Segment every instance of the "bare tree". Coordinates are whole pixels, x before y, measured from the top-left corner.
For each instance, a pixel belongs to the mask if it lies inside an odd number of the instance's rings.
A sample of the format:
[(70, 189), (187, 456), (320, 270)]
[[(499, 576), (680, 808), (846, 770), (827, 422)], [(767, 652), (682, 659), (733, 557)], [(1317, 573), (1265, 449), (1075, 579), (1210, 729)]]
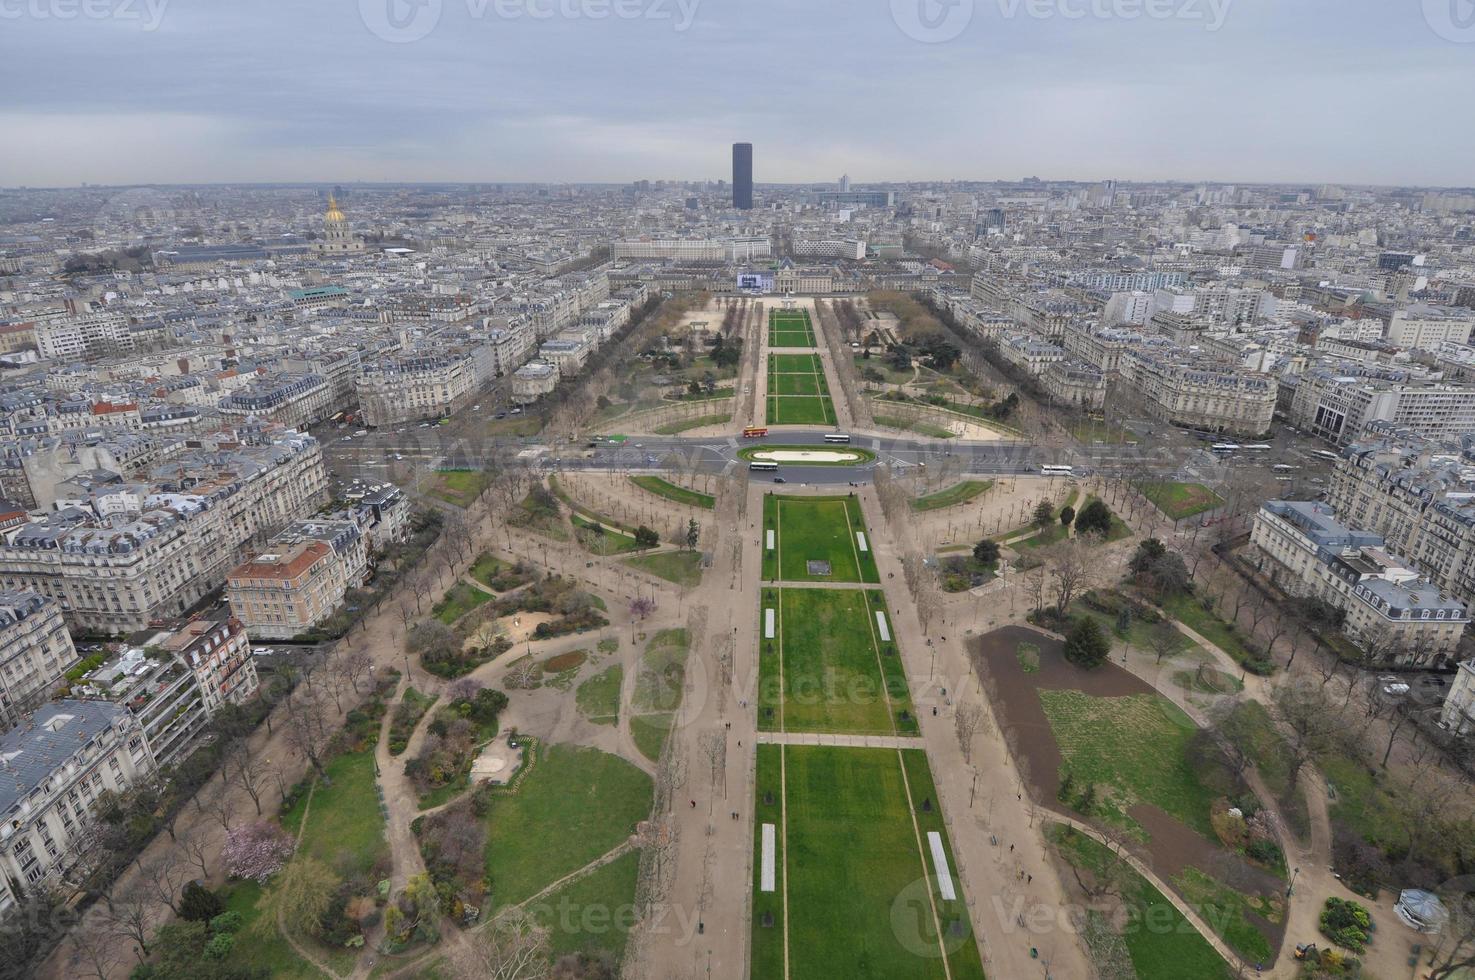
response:
[(244, 743), (238, 741), (227, 751), (223, 767), (233, 770), (236, 782), (251, 798), (258, 817), (263, 815), (262, 794), (267, 787), (267, 781), (269, 777), (269, 766), (265, 761), (254, 755)]
[(539, 926), (531, 914), (520, 908), (514, 907), (502, 913), (469, 941), (461, 943), (449, 957), (454, 976), (471, 980), (542, 980), (550, 976), (550, 953), (546, 931)]
[(70, 936), (70, 948), (67, 960), (68, 972), (70, 976), (108, 980), (118, 972), (121, 965), (114, 936), (107, 932), (91, 928), (85, 923), (73, 930)]
[(974, 739), (984, 721), (984, 714), (980, 705), (969, 702), (958, 704), (954, 713), (954, 722), (955, 732), (965, 763), (971, 764)]
[(341, 667), (353, 687), (355, 694), (360, 693), (359, 683), (361, 679), (372, 672), (373, 666), (373, 658), (364, 650), (355, 650), (340, 655), (340, 661)]
[(1027, 598), (1031, 601), (1032, 609), (1037, 612), (1043, 609), (1047, 590), (1047, 578), (1043, 564), (1027, 573), (1024, 579), (1024, 587)]
[(1164, 659), (1174, 656), (1184, 646), (1184, 638), (1170, 622), (1163, 620), (1156, 624), (1150, 631), (1148, 637), (1148, 647), (1156, 658), (1156, 663), (1160, 665)]
[(331, 733), (327, 709), (320, 693), (310, 690), (304, 691), (300, 690), (286, 700), (287, 714), (286, 732), (289, 743), (307, 759), (320, 778), (326, 776), (321, 756), (326, 747)]
[(117, 894), (108, 897), (102, 912), (103, 920), (112, 934), (133, 942), (140, 962), (144, 961), (150, 952), (148, 943), (152, 930), (152, 902), (142, 883), (136, 881)]
[(1047, 551), (1046, 562), (1055, 583), (1056, 614), (1063, 618), (1074, 597), (1086, 587), (1092, 575), (1091, 561), (1085, 549), (1079, 540), (1072, 539), (1053, 546)]
[(167, 848), (153, 861), (140, 867), (140, 879), (158, 902), (167, 906), (175, 916), (179, 915), (178, 897), (188, 875), (183, 863), (183, 856), (178, 849)]
[(208, 835), (200, 833), (186, 835), (180, 846), (191, 864), (199, 868), (201, 878), (206, 879), (210, 878), (209, 865), (210, 853), (212, 849)]

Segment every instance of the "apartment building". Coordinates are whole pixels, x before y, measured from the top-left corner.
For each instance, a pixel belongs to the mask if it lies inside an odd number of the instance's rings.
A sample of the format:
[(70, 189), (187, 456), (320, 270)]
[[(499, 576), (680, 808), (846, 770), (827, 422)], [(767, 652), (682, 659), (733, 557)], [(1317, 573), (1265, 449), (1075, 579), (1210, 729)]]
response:
[(531, 404), (555, 389), (560, 378), (558, 369), (552, 364), (541, 361), (529, 361), (513, 373), (512, 392), (513, 400), (521, 405)]
[(1106, 376), (1100, 369), (1093, 365), (1070, 356), (1047, 364), (1039, 376), (1040, 383), (1051, 398), (1057, 403), (1072, 406), (1086, 412), (1098, 412), (1104, 408), (1106, 393)]
[(77, 843), (92, 819), (92, 809), (101, 794), (121, 792), (155, 772), (157, 767), (135, 718), (124, 707), (101, 701), (60, 700), (40, 707), (25, 723), (0, 737), (0, 862), (0, 916), (9, 913), (25, 894), (41, 891), (76, 862), (80, 849)]
[(1432, 351), (1444, 343), (1467, 344), (1475, 327), (1475, 311), (1461, 308), (1438, 307), (1419, 304), (1395, 312), (1387, 326), (1386, 339), (1389, 344), (1404, 348), (1416, 348)]
[(1031, 377), (1042, 375), (1048, 365), (1066, 360), (1066, 352), (1059, 346), (1026, 333), (1005, 333), (997, 344), (1000, 357), (1019, 371)]
[(1332, 507), (1318, 502), (1268, 501), (1258, 511), (1252, 529), (1251, 541), (1259, 568), (1289, 594), (1315, 596), (1345, 612), (1344, 633), (1391, 662), (1412, 666), (1441, 666), (1453, 656), (1469, 619), (1465, 605), (1419, 575), (1419, 571), (1391, 555), (1380, 535), (1351, 528), (1339, 521)]
[(145, 628), (151, 621), (180, 615), (221, 584), (248, 544), (261, 541), (291, 521), (317, 510), (326, 500), (326, 478), (317, 441), (294, 432), (239, 430), (255, 442), (249, 445), (232, 441), (227, 448), (193, 450), (148, 473), (140, 486), (109, 480), (88, 486), (76, 479), (74, 485), (84, 490), (68, 507), (7, 530), (0, 537), (0, 589), (34, 591), (58, 601), (72, 629), (109, 635)]
[(64, 674), (77, 660), (77, 654), (66, 626), (60, 604), (35, 592), (0, 592), (0, 725), (11, 728), (33, 711), (61, 684)]
[(1408, 556), (1430, 580), (1468, 604), (1475, 603), (1475, 436), (1466, 435), (1462, 441), (1429, 440), (1385, 424), (1372, 425), (1366, 438), (1344, 448), (1328, 489), (1327, 502), (1353, 521), (1382, 535), (1396, 552)]
[(435, 348), (428, 344), (420, 350), (387, 357), (366, 365), (356, 384), (363, 422), (370, 426), (381, 427), (449, 416), (470, 402), (494, 375), (494, 360), (491, 348), (485, 345)]
[(858, 239), (819, 239), (797, 238), (792, 243), (791, 254), (797, 258), (833, 258), (859, 261), (866, 257), (866, 241)]
[(279, 640), (290, 639), (306, 632), (332, 615), (342, 601), (348, 587), (342, 562), (326, 542), (312, 540), (301, 542), (282, 551), (262, 554), (237, 567), (227, 578), (227, 595), (232, 614), (242, 622), (250, 635), (262, 639)]
[(327, 419), (336, 411), (333, 390), (326, 378), (320, 375), (283, 373), (263, 377), (254, 383), (227, 395), (217, 403), (221, 414), (232, 420), (252, 416), (270, 420), (293, 428), (304, 429)]
[(1174, 353), (1129, 348), (1121, 352), (1119, 367), (1122, 378), (1143, 396), (1154, 416), (1177, 426), (1247, 437), (1261, 436), (1269, 431), (1276, 406), (1277, 385), (1271, 376), (1213, 363), (1181, 351)]
[(1343, 446), (1360, 437), (1370, 424), (1381, 421), (1428, 438), (1455, 438), (1475, 429), (1475, 387), (1413, 380), (1405, 371), (1371, 365), (1342, 364), (1334, 368), (1321, 367), (1305, 372), (1295, 380), (1286, 417), (1290, 423), (1332, 443)]

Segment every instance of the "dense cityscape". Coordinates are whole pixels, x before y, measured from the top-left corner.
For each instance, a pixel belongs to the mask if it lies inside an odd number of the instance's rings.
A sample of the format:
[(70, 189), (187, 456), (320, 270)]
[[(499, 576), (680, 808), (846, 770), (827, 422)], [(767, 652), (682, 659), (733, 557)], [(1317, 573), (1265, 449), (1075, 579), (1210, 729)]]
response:
[(1475, 973), (1475, 188), (1461, 186), (1469, 11), (1428, 0), (1421, 13), (1225, 0), (916, 1), (855, 10), (710, 0), (361, 0), (356, 9), (234, 10), (207, 0), (33, 0), (0, 8), (0, 51), (17, 84), (0, 121), (0, 462), (0, 977), (115, 980), (712, 980), (1231, 980), (1461, 980)]

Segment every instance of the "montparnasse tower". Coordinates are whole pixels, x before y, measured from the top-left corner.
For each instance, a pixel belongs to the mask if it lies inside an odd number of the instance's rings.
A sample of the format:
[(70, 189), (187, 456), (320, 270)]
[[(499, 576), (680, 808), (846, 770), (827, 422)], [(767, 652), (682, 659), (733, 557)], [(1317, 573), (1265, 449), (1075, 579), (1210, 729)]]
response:
[(324, 217), (324, 231), (323, 238), (319, 245), (319, 251), (326, 254), (356, 253), (362, 251), (363, 244), (353, 236), (347, 218), (337, 204), (335, 196), (330, 194), (328, 209)]

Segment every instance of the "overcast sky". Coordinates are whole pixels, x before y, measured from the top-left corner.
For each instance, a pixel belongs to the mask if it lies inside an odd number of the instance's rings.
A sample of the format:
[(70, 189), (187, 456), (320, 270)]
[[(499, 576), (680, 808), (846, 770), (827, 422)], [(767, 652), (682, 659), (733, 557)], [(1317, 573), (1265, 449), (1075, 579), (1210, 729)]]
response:
[(418, 180), (613, 181), (727, 177), (731, 141), (752, 141), (758, 181), (928, 179), (1103, 178), (1467, 185), (1475, 182), (1475, 23), (1474, 0), (945, 0), (670, 0), (0, 0), (0, 185), (154, 182)]

